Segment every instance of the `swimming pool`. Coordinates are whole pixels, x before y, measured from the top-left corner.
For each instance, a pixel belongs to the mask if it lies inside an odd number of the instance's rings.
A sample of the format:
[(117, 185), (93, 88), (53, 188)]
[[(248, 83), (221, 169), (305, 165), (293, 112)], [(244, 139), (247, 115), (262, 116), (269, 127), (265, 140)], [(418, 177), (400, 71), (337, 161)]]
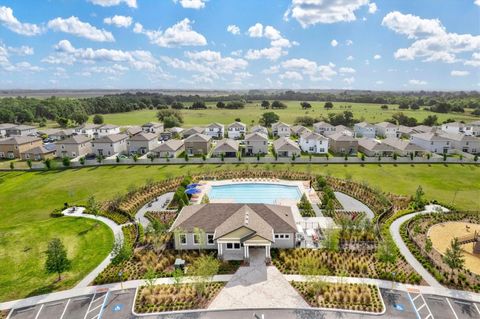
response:
[(225, 200), (230, 202), (232, 201), (236, 203), (254, 203), (275, 204), (277, 200), (293, 200), (298, 201), (301, 197), (300, 187), (287, 185), (262, 183), (237, 183), (239, 184), (212, 185), (208, 195), (209, 198), (213, 200)]

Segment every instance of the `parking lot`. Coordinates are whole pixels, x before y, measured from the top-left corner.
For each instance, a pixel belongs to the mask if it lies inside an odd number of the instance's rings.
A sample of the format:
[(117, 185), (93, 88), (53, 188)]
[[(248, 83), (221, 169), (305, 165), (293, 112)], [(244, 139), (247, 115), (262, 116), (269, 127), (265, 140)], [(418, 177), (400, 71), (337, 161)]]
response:
[[(214, 312), (201, 312), (193, 314), (161, 315), (144, 316), (143, 318), (154, 319), (188, 319), (193, 317), (198, 318), (219, 319), (223, 318), (234, 319), (252, 318), (265, 319), (289, 319), (320, 318), (324, 319), (343, 318), (347, 319), (360, 318), (371, 319), (375, 318), (404, 319), (416, 318), (421, 319), (467, 319), (480, 318), (480, 305), (473, 302), (433, 295), (424, 295), (413, 289), (407, 292), (397, 290), (381, 289), (386, 309), (385, 313), (381, 316), (369, 315), (362, 315), (344, 312), (340, 316), (339, 312), (333, 311), (307, 310), (237, 310)], [(93, 294), (12, 310), (8, 319), (130, 319), (137, 318), (131, 312), (135, 294), (134, 289), (119, 291), (98, 291)]]

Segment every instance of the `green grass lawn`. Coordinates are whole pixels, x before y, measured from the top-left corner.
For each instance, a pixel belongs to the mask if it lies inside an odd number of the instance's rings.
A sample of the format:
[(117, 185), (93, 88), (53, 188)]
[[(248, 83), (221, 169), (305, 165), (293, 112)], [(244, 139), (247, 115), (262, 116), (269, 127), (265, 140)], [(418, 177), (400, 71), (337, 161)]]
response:
[[(0, 267), (2, 271), (0, 275), (0, 300), (4, 300), (26, 296), (34, 292), (70, 287), (96, 265), (106, 256), (113, 240), (112, 236), (104, 226), (99, 226), (83, 235), (79, 235), (83, 230), (90, 229), (91, 221), (64, 218), (53, 219), (48, 216), (55, 208), (62, 207), (64, 202), (72, 204), (84, 204), (89, 195), (93, 194), (100, 200), (106, 200), (120, 193), (125, 193), (131, 185), (143, 185), (149, 179), (160, 180), (178, 175), (223, 169), (251, 169), (255, 168), (279, 170), (293, 169), (331, 175), (366, 182), (387, 192), (409, 195), (413, 194), (419, 184), (423, 187), (428, 198), (447, 203), (454, 203), (459, 210), (479, 210), (480, 186), (480, 165), (452, 165), (434, 164), (405, 165), (369, 164), (363, 165), (353, 164), (331, 164), (327, 165), (289, 164), (249, 164), (199, 165), (161, 165), (111, 166), (39, 172), (0, 172)], [(54, 281), (54, 276), (46, 276), (43, 271), (42, 252), (51, 236), (61, 236), (69, 249), (69, 256), (74, 258), (74, 268), (68, 278), (59, 287), (51, 286)]]
[[(309, 110), (302, 110), (298, 101), (287, 101), (288, 108), (280, 110), (273, 110), (280, 116), (280, 120), (289, 123), (293, 123), (297, 117), (306, 115), (315, 118), (326, 116), (330, 113), (337, 113), (349, 110), (353, 112), (355, 118), (371, 122), (380, 122), (390, 118), (395, 113), (400, 111), (408, 116), (415, 117), (420, 122), (429, 115), (437, 115), (440, 122), (450, 118), (460, 121), (472, 121), (478, 119), (478, 117), (472, 116), (469, 111), (464, 114), (441, 114), (423, 110), (399, 110), (397, 105), (389, 105), (389, 110), (382, 110), (379, 104), (353, 103), (348, 103), (336, 102), (332, 110), (325, 110), (323, 106), (325, 102), (311, 102), (313, 108)], [(205, 125), (215, 121), (225, 124), (233, 123), (237, 117), (248, 125), (257, 124), (260, 117), (265, 111), (260, 106), (260, 102), (247, 103), (244, 110), (223, 110), (215, 108), (215, 103), (206, 104), (211, 108), (204, 110), (182, 110), (184, 117), (184, 126), (188, 127)], [(105, 114), (104, 119), (105, 123), (120, 125), (140, 125), (147, 122), (156, 120), (156, 110), (142, 110), (133, 112), (110, 114)], [(352, 106), (348, 109), (344, 106)], [(90, 119), (92, 122), (93, 115)]]

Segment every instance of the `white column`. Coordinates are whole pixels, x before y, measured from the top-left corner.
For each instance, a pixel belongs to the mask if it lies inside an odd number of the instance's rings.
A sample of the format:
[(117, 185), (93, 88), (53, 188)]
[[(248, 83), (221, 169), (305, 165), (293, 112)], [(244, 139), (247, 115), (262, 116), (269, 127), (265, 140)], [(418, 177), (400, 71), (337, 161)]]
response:
[(222, 244), (221, 243), (217, 243), (218, 249), (217, 248), (218, 252), (218, 256), (219, 254), (221, 257), (222, 253)]

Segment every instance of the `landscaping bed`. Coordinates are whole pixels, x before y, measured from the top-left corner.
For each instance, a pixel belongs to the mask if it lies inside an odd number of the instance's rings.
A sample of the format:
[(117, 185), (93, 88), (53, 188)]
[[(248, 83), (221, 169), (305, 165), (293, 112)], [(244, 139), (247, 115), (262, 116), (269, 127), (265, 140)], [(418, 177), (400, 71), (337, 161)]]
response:
[(363, 277), (397, 281), (404, 283), (417, 284), (421, 283), (421, 278), (410, 265), (398, 257), (395, 263), (389, 263), (383, 262), (377, 259), (376, 255), (368, 251), (345, 251), (333, 252), (322, 249), (316, 250), (301, 248), (295, 249), (272, 249), (272, 262), (283, 274), (301, 274), (300, 263), (304, 258), (311, 258), (317, 263), (317, 267), (322, 275), (353, 277)]
[(449, 213), (435, 213), (418, 215), (402, 225), (400, 231), (402, 238), (416, 259), (434, 276), (436, 280), (450, 288), (480, 292), (480, 276), (475, 274), (464, 267), (452, 270), (445, 261), (441, 253), (427, 245), (427, 234), (429, 229), (434, 225), (451, 221), (480, 224), (480, 215), (476, 212), (451, 212)]
[(292, 286), (300, 293), (310, 306), (318, 308), (330, 308), (369, 312), (381, 313), (384, 309), (378, 289), (375, 285), (343, 283), (309, 282), (291, 282)]
[(202, 294), (199, 293), (194, 284), (164, 285), (143, 286), (138, 288), (134, 309), (135, 313), (151, 313), (171, 311), (176, 311), (194, 309), (205, 309), (216, 296), (224, 286), (226, 284), (219, 282), (206, 283)]
[[(194, 261), (202, 255), (211, 254), (207, 252), (199, 252), (194, 250), (184, 251), (178, 251), (167, 249), (157, 253), (152, 249), (148, 247), (144, 247), (135, 249), (132, 256), (128, 260), (124, 261), (117, 265), (109, 264), (95, 279), (93, 283), (97, 285), (129, 280), (144, 279), (147, 273), (151, 268), (155, 273), (155, 277), (159, 278), (164, 277), (172, 277), (174, 270), (174, 263), (177, 258), (185, 260), (186, 275), (188, 276), (188, 268)], [(219, 274), (230, 274), (235, 272), (240, 265), (240, 262), (228, 261), (220, 262)], [(121, 278), (119, 275), (120, 271), (122, 274)]]
[(177, 212), (167, 211), (149, 211), (145, 213), (145, 218), (146, 218), (151, 222), (155, 220), (159, 222), (167, 225), (170, 226), (174, 221), (177, 216)]
[(128, 216), (119, 212), (111, 211), (107, 211), (101, 210), (103, 211), (99, 211), (98, 215), (101, 216), (105, 217), (115, 222), (116, 224), (121, 225), (129, 222), (130, 221)]

